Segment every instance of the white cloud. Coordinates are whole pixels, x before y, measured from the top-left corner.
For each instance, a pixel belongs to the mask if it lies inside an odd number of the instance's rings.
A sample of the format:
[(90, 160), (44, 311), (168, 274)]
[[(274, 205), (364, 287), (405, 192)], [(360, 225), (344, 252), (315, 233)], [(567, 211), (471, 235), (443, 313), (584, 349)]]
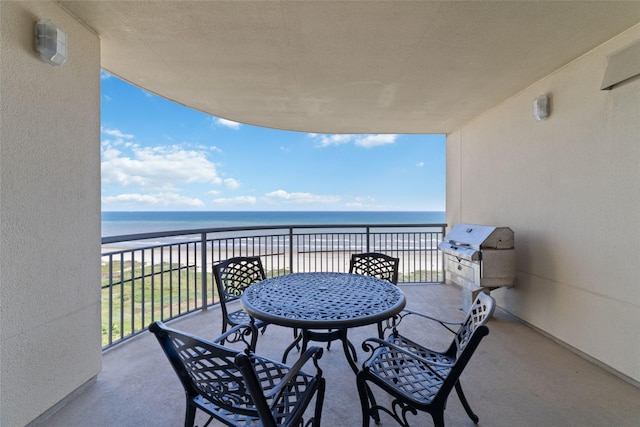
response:
[(370, 196), (357, 196), (359, 197), (355, 197), (356, 202), (363, 203), (371, 203), (375, 202), (376, 199), (374, 197)]
[(324, 147), (349, 143), (353, 143), (357, 146), (368, 148), (395, 143), (398, 136), (397, 134), (375, 134), (371, 135), (361, 134), (319, 134), (311, 133), (307, 135), (314, 140), (317, 141), (319, 146)]
[(112, 77), (111, 74), (108, 73), (103, 70), (101, 70), (100, 75), (101, 80), (111, 79), (110, 78)]
[(179, 146), (157, 147), (141, 147), (134, 144), (130, 148), (132, 153), (128, 154), (112, 149), (108, 144), (104, 144), (101, 167), (103, 184), (115, 184), (125, 186), (136, 185), (146, 189), (172, 189), (175, 185), (194, 183), (208, 183), (220, 185), (223, 180), (218, 176), (214, 162), (209, 161), (204, 152), (183, 149)]
[(233, 189), (237, 189), (239, 186), (240, 188), (240, 183), (236, 180), (232, 178), (226, 178), (225, 180), (224, 178), (224, 183), (228, 188)]
[(394, 134), (378, 134), (376, 135), (359, 135), (355, 142), (356, 145), (366, 148), (369, 148), (382, 145), (393, 144), (397, 140), (398, 135)]
[(115, 129), (101, 128), (101, 132), (107, 135), (114, 137), (118, 139), (133, 139), (135, 135), (129, 134), (125, 134), (120, 131), (121, 130)]
[(346, 204), (347, 207), (352, 208), (367, 208), (374, 207), (376, 199), (374, 197), (368, 196), (359, 196), (355, 197), (353, 202), (350, 202)]
[(214, 123), (218, 125), (222, 126), (236, 130), (240, 128), (241, 124), (237, 122), (221, 118), (214, 118)]
[(255, 205), (257, 201), (256, 197), (252, 196), (236, 196), (238, 197), (227, 198), (223, 198), (213, 199), (213, 203), (217, 205), (233, 206), (236, 205)]
[(333, 195), (315, 195), (311, 193), (296, 192), (290, 193), (283, 190), (278, 190), (265, 194), (265, 198), (269, 201), (273, 202), (276, 201), (282, 201), (293, 204), (307, 204), (318, 203), (322, 204), (335, 203), (340, 201), (340, 197)]
[(320, 144), (317, 145), (324, 147), (334, 145), (339, 145), (347, 143), (352, 142), (357, 135), (345, 134), (313, 134), (313, 133), (308, 136), (315, 140)]
[(102, 150), (102, 158), (103, 162), (109, 160), (118, 158), (120, 156), (121, 152), (120, 150), (107, 146), (105, 146)]
[(200, 199), (187, 197), (174, 193), (162, 193), (150, 194), (130, 193), (128, 194), (122, 194), (114, 196), (107, 196), (102, 198), (102, 203), (103, 207), (138, 207), (136, 206), (146, 207), (150, 206), (157, 207), (203, 207), (204, 203)]
[(103, 154), (108, 151), (115, 147), (122, 145), (126, 146), (131, 145), (134, 139), (134, 135), (130, 134), (126, 134), (117, 129), (101, 128), (101, 133), (107, 137), (103, 138), (101, 142), (101, 149)]
[(418, 167), (422, 167), (426, 164), (425, 163), (421, 161), (422, 162), (419, 162), (415, 165)]

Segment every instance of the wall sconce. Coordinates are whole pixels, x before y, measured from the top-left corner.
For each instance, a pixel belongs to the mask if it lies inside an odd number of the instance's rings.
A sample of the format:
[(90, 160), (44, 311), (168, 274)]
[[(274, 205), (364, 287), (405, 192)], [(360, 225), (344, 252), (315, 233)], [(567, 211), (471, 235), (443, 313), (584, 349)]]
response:
[(67, 58), (67, 34), (62, 30), (51, 20), (41, 20), (36, 23), (36, 49), (40, 54), (42, 59), (52, 65), (57, 66), (64, 64)]
[(539, 121), (545, 120), (549, 115), (549, 100), (548, 96), (544, 95), (540, 95), (534, 99), (533, 104), (533, 116), (534, 120)]

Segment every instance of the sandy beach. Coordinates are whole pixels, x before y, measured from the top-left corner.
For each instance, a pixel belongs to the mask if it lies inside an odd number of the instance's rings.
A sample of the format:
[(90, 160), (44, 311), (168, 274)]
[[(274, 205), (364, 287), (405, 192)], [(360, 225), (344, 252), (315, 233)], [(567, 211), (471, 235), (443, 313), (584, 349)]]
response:
[[(239, 251), (235, 253), (229, 250), (213, 250), (209, 249), (206, 254), (207, 271), (211, 271), (211, 265), (234, 256), (260, 256), (267, 275), (272, 271), (301, 272), (326, 271), (345, 272), (349, 271), (349, 263), (352, 251), (324, 251), (308, 252), (294, 251), (292, 255), (287, 251), (275, 252), (259, 251)], [(191, 243), (179, 245), (144, 248), (122, 245), (102, 245), (102, 262), (103, 266), (113, 263), (126, 262), (142, 263), (146, 266), (157, 265), (164, 263), (176, 264), (195, 267), (196, 271), (201, 272), (203, 260), (199, 245)], [(438, 270), (442, 255), (435, 251), (407, 252), (395, 251), (388, 253), (400, 259), (399, 275), (407, 275), (417, 271), (425, 271)]]

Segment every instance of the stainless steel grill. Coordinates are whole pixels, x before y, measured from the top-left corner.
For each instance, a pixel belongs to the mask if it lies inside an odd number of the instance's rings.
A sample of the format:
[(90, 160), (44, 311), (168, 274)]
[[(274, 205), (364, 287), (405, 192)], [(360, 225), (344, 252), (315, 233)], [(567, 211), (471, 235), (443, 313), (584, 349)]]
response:
[(515, 285), (516, 278), (514, 234), (510, 228), (468, 224), (457, 224), (452, 229), (443, 239), (438, 248), (444, 253), (446, 278), (447, 283), (454, 283), (462, 287), (463, 310), (467, 311), (479, 292), (489, 292), (499, 287)]

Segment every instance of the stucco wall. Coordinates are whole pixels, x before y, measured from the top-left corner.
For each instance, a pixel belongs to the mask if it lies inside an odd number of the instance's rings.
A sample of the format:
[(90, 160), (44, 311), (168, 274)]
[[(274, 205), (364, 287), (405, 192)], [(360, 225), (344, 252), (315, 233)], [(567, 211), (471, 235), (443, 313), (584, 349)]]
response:
[[(98, 37), (73, 19), (52, 2), (2, 2), (0, 6), (0, 113), (0, 425), (7, 427), (24, 426), (86, 382), (97, 375), (101, 368), (99, 266), (100, 252), (100, 155), (99, 148), (100, 110), (100, 49)], [(40, 19), (53, 19), (68, 35), (68, 60), (64, 66), (54, 67), (42, 61), (34, 50), (34, 24)]]
[[(516, 239), (518, 282), (514, 289), (502, 289), (492, 292), (499, 305), (526, 321), (636, 381), (640, 381), (640, 242), (640, 78), (608, 91), (599, 90), (605, 70), (608, 55), (640, 39), (639, 25), (597, 48), (478, 118), (447, 138), (447, 222), (451, 225), (459, 222), (509, 226), (514, 230)], [(535, 122), (532, 117), (532, 101), (542, 93), (551, 97), (551, 115), (546, 121)]]

